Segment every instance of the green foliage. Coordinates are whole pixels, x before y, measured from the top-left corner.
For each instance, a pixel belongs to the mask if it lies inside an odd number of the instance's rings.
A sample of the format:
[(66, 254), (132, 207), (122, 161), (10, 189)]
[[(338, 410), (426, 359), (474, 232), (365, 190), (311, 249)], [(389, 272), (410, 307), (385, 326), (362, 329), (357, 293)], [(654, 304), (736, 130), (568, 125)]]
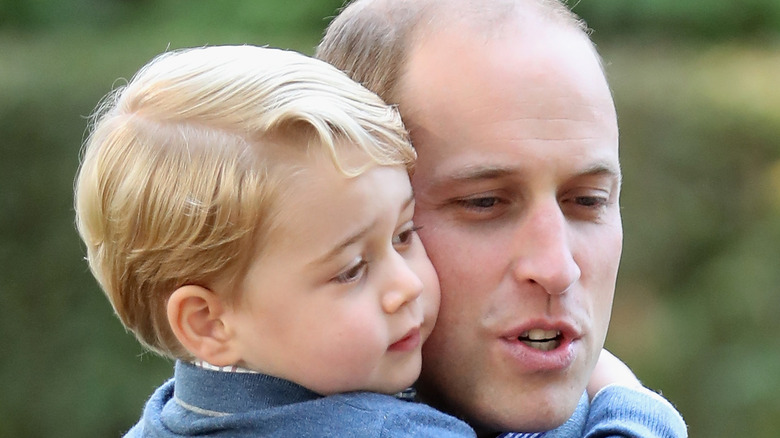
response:
[(56, 27), (94, 25), (117, 18), (129, 12), (141, 2), (121, 1), (79, 0), (70, 0), (66, 2), (51, 0), (0, 0), (0, 26), (10, 27), (20, 30), (35, 30)]
[(703, 38), (708, 40), (755, 36), (780, 31), (780, 2), (773, 0), (744, 0), (740, 1), (716, 0), (638, 0), (634, 1), (616, 0), (568, 0), (575, 12), (585, 19), (592, 28), (596, 29), (596, 37), (601, 34), (615, 36), (619, 34), (624, 35), (649, 34), (671, 38), (686, 37)]
[(780, 408), (775, 396), (780, 389), (780, 377), (775, 370), (780, 358), (780, 344), (773, 339), (780, 326), (776, 316), (780, 309), (780, 189), (780, 91), (773, 85), (780, 61), (780, 49), (743, 43), (670, 45), (667, 41), (618, 42), (601, 48), (607, 61), (620, 118), (622, 163), (624, 170), (623, 205), (625, 248), (608, 346), (631, 365), (649, 386), (660, 388), (680, 409), (689, 423), (692, 436), (772, 436), (780, 427), (776, 414)]
[[(780, 428), (780, 405), (775, 396), (780, 390), (780, 344), (777, 340), (780, 293), (780, 88), (776, 86), (780, 48), (762, 33), (777, 34), (778, 7), (774, 1), (710, 2), (583, 0), (575, 8), (594, 28), (615, 94), (621, 127), (625, 248), (608, 346), (629, 363), (650, 387), (658, 388), (682, 410), (694, 436), (774, 436)], [(149, 393), (172, 373), (171, 363), (144, 352), (130, 334), (125, 333), (83, 261), (84, 254), (73, 225), (72, 186), (89, 113), (119, 78), (131, 76), (143, 63), (167, 48), (226, 43), (267, 44), (311, 53), (327, 21), (342, 1), (72, 0), (0, 1), (0, 203), (0, 309), (0, 345), (6, 356), (0, 363), (0, 436), (118, 436), (136, 420)], [(749, 35), (749, 39), (733, 40), (732, 35)]]

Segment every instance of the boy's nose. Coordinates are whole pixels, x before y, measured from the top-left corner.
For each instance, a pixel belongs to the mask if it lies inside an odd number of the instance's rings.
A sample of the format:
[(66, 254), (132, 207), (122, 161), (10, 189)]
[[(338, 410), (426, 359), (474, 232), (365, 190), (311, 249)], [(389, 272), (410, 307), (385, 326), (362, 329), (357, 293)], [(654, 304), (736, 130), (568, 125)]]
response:
[(388, 270), (387, 278), (386, 289), (382, 296), (382, 308), (386, 313), (391, 314), (396, 312), (401, 309), (404, 305), (417, 299), (421, 294), (423, 289), (423, 285), (422, 281), (416, 273), (412, 270), (407, 261), (394, 250), (391, 256), (391, 269)]

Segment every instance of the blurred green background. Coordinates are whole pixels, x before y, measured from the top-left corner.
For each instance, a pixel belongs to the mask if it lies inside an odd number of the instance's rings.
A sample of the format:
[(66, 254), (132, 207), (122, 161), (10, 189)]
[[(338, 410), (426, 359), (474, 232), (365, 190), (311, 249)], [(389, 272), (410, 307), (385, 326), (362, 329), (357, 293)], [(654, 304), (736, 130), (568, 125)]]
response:
[[(780, 2), (773, 0), (634, 0), (580, 0), (574, 9), (595, 29), (593, 37), (601, 50), (618, 105), (625, 178), (623, 196), (625, 247), (608, 347), (629, 363), (648, 386), (659, 389), (683, 412), (693, 437), (775, 437), (780, 430), (780, 148)], [(248, 43), (296, 49), (311, 54), (323, 30), (342, 0), (293, 1), (289, 0), (0, 0), (0, 331), (0, 437), (117, 437), (134, 423), (152, 390), (172, 374), (170, 363), (143, 351), (121, 326), (88, 271), (73, 223), (72, 186), (88, 116), (100, 98), (152, 57), (168, 48), (231, 43)]]

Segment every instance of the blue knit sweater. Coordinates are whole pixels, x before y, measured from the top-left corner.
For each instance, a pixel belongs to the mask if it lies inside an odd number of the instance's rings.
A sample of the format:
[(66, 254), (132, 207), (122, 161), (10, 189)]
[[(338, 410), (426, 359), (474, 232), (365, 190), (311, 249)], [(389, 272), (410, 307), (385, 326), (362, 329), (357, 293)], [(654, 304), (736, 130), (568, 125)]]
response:
[[(127, 433), (126, 437), (172, 438), (177, 437), (377, 437), (475, 437), (474, 431), (465, 423), (420, 403), (403, 401), (391, 396), (365, 392), (347, 393), (324, 397), (294, 383), (266, 375), (253, 373), (232, 373), (206, 370), (187, 363), (177, 362), (174, 377), (157, 389), (148, 402), (140, 421)], [(507, 438), (536, 437), (554, 438), (573, 437), (622, 437), (687, 438), (686, 427), (680, 415), (667, 400), (647, 389), (632, 389), (615, 385), (603, 389), (589, 405), (587, 394), (583, 396), (573, 416), (562, 426), (554, 430), (537, 434), (506, 433), (500, 436)]]
[(391, 396), (366, 392), (354, 392), (324, 397), (294, 383), (262, 374), (248, 373), (232, 373), (206, 370), (187, 363), (177, 362), (174, 378), (158, 388), (147, 403), (142, 419), (127, 433), (126, 437), (178, 438), (183, 437), (343, 437), (347, 438), (412, 436), (417, 437), (475, 437), (473, 430), (463, 422), (420, 403), (403, 401)]

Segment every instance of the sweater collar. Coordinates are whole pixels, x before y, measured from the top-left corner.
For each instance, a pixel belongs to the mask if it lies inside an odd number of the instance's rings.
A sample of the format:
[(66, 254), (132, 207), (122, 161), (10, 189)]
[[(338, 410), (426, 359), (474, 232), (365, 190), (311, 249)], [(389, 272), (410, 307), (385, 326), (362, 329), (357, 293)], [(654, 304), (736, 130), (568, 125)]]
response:
[(216, 413), (239, 413), (319, 398), (320, 395), (304, 387), (289, 381), (260, 373), (241, 373), (216, 371), (203, 368), (187, 362), (177, 361), (175, 367), (174, 397), (189, 406)]

